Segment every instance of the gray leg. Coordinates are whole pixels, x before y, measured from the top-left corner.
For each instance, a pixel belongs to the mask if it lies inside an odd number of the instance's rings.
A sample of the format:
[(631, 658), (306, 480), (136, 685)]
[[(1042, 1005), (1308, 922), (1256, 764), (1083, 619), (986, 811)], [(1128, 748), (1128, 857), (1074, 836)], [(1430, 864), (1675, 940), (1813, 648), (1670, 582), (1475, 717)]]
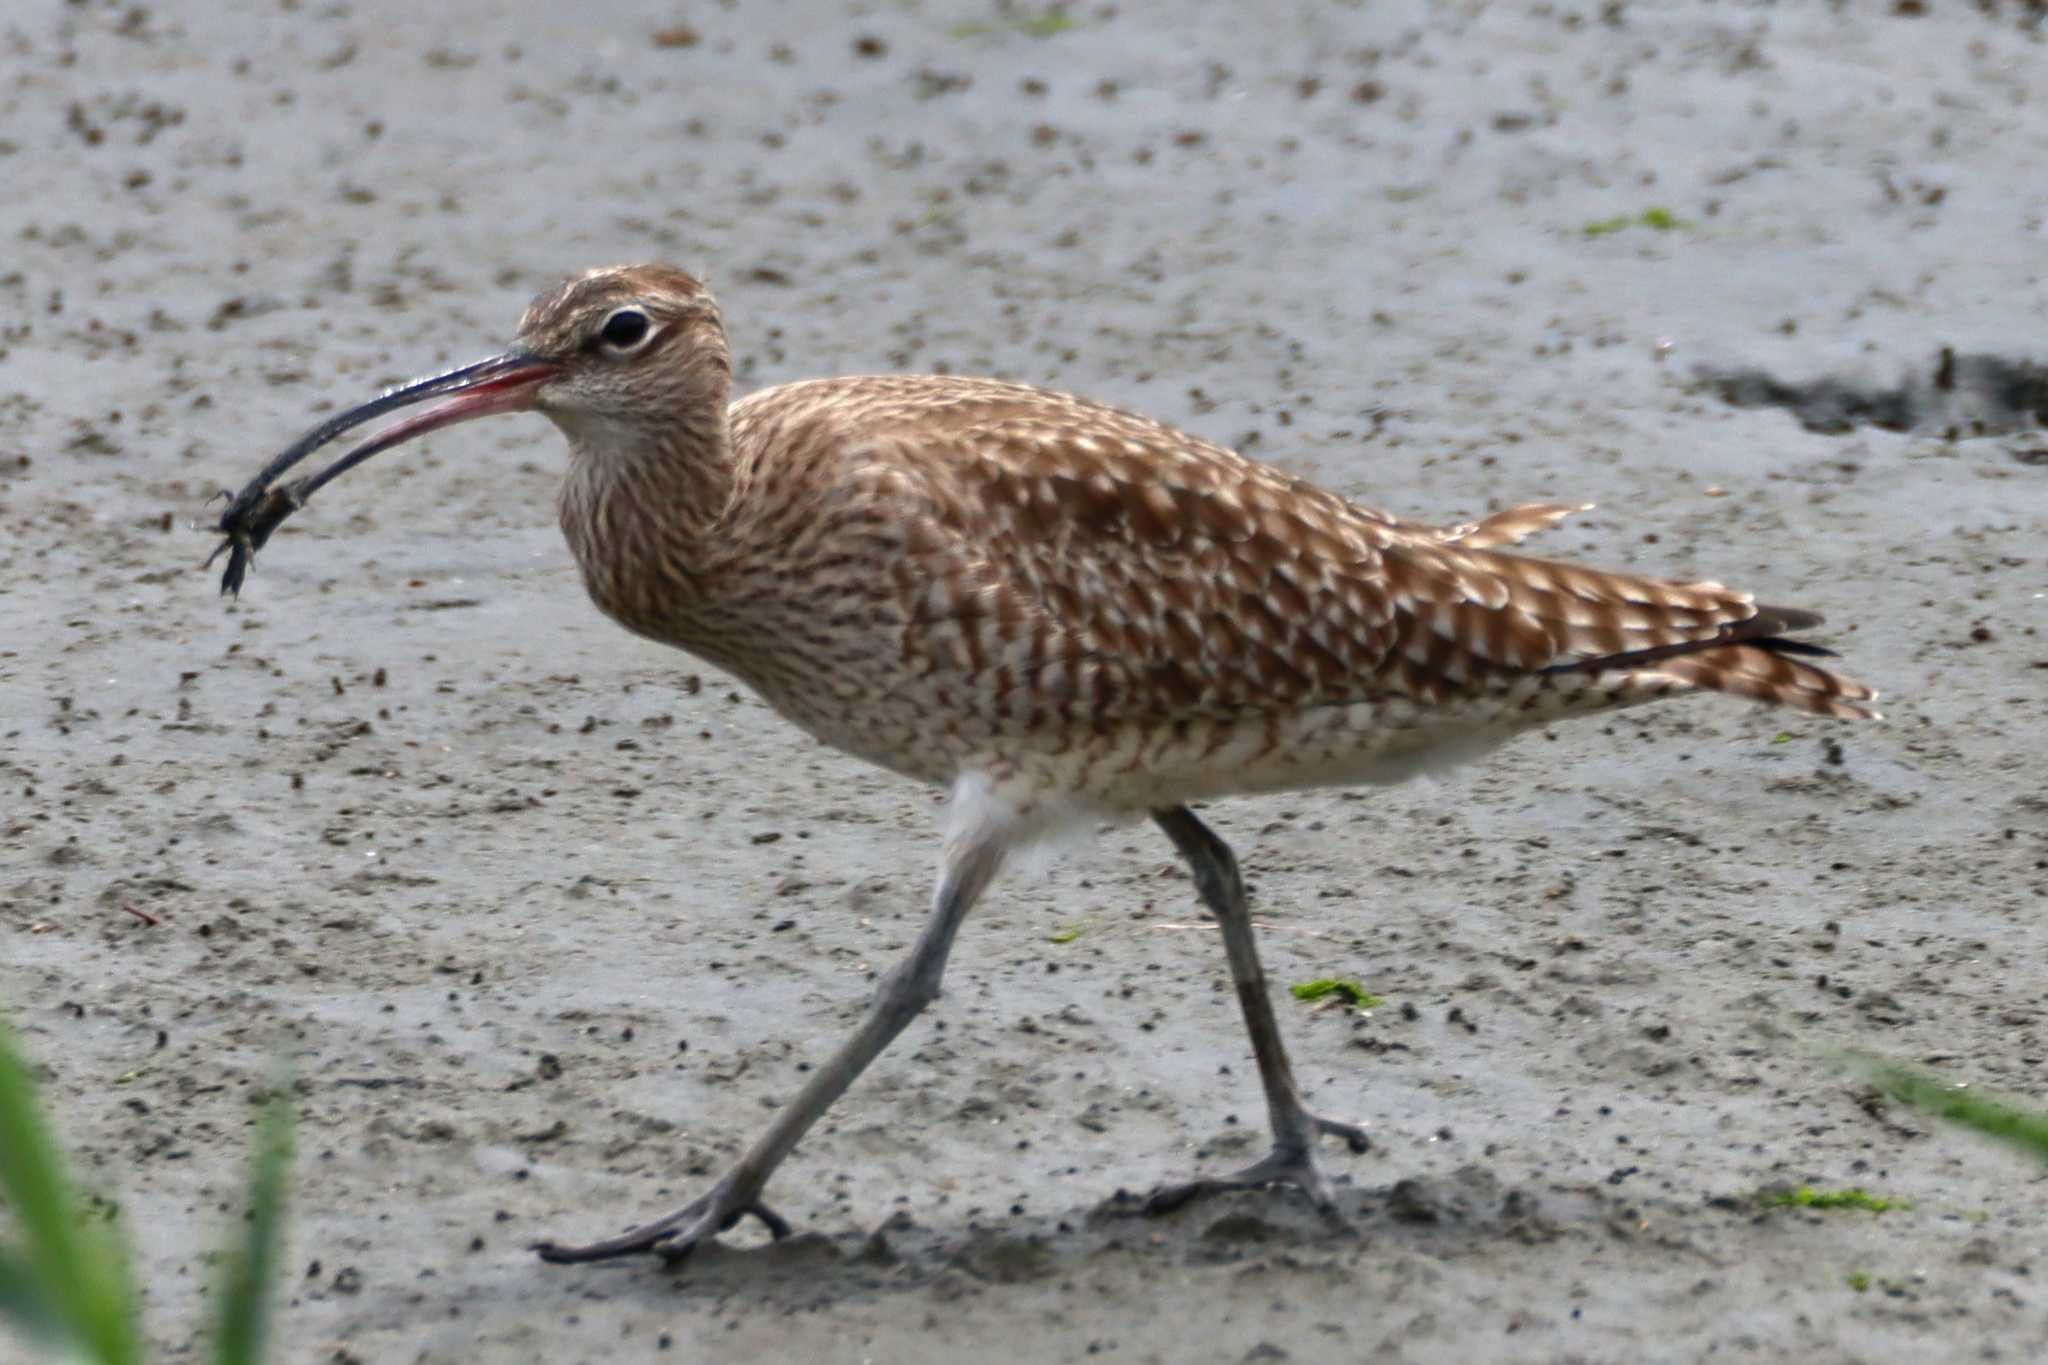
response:
[(949, 841), (931, 914), (912, 953), (884, 978), (867, 1018), (733, 1166), (704, 1195), (658, 1219), (610, 1239), (572, 1247), (544, 1241), (533, 1246), (543, 1260), (558, 1263), (593, 1261), (644, 1252), (655, 1252), (672, 1261), (685, 1258), (696, 1245), (753, 1213), (780, 1238), (789, 1226), (759, 1201), (765, 1183), (802, 1137), (901, 1031), (938, 995), (947, 958), (960, 922), (999, 869), (1006, 847), (1001, 829), (969, 830)]
[(1166, 1211), (1197, 1195), (1220, 1189), (1247, 1188), (1273, 1183), (1294, 1183), (1326, 1210), (1335, 1204), (1331, 1187), (1315, 1160), (1315, 1138), (1324, 1134), (1343, 1137), (1355, 1153), (1369, 1150), (1369, 1137), (1361, 1126), (1313, 1114), (1303, 1102), (1285, 1051), (1258, 958), (1243, 883), (1230, 848), (1185, 806), (1153, 811), (1154, 821), (1168, 834), (1191, 869), (1198, 892), (1219, 923), (1231, 973), (1260, 1071), (1274, 1144), (1263, 1159), (1229, 1176), (1197, 1180), (1156, 1190), (1148, 1202), (1149, 1211)]

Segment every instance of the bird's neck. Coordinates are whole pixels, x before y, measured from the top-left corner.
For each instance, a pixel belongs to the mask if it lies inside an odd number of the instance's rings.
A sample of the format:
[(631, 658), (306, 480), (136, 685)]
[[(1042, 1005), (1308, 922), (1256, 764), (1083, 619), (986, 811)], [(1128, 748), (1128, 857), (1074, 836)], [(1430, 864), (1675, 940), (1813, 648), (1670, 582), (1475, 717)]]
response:
[(689, 614), (718, 578), (726, 544), (718, 529), (731, 512), (737, 489), (736, 464), (728, 434), (724, 395), (714, 401), (690, 404), (688, 411), (670, 416), (657, 432), (606, 423), (571, 430), (572, 464), (561, 495), (560, 522), (596, 605), (632, 630), (681, 644), (690, 632)]

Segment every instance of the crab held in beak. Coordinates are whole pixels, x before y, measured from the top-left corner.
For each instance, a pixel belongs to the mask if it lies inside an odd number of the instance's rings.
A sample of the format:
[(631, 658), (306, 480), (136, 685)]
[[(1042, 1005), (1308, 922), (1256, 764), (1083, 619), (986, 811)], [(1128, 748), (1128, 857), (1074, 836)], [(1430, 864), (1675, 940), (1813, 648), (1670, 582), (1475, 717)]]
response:
[[(533, 409), (538, 389), (561, 370), (559, 363), (514, 350), (407, 384), (319, 424), (272, 460), (232, 498), (214, 528), (225, 538), (205, 562), (208, 566), (224, 552), (229, 556), (221, 581), (221, 593), (238, 595), (253, 559), (279, 525), (328, 482), (379, 453), (425, 433), (481, 417)], [(317, 472), (278, 486), (276, 481), (310, 455), (350, 431), (387, 414), (433, 400), (440, 400), (398, 421)]]

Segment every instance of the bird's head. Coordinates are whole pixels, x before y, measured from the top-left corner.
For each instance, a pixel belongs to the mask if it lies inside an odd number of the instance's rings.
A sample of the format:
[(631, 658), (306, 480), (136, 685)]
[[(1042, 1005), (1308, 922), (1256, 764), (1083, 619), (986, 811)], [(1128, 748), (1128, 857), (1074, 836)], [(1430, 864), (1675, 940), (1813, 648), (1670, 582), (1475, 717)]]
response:
[[(377, 453), (435, 430), (498, 413), (537, 411), (562, 428), (580, 457), (600, 459), (644, 449), (660, 449), (684, 435), (721, 430), (730, 383), (730, 360), (717, 304), (701, 281), (666, 265), (639, 265), (587, 271), (542, 294), (525, 311), (513, 346), (501, 354), (400, 386), (320, 424), (272, 460), (234, 499), (217, 526), (237, 551), (223, 582), (227, 591), (237, 589), (249, 558), (276, 526), (320, 486)], [(349, 431), (404, 408), (414, 410), (312, 476), (272, 488), (285, 471)]]
[(536, 298), (521, 319), (515, 349), (502, 359), (522, 358), (529, 363), (530, 406), (556, 422), (578, 447), (607, 444), (606, 435), (632, 436), (671, 429), (695, 416), (722, 415), (730, 384), (730, 362), (718, 305), (701, 282), (680, 270), (662, 264), (600, 269), (577, 276)]
[(537, 411), (553, 419), (574, 441), (616, 430), (657, 432), (683, 423), (707, 404), (721, 415), (730, 383), (730, 363), (719, 310), (709, 291), (693, 276), (664, 264), (589, 270), (540, 295), (524, 312), (514, 345), (502, 354), (406, 384), (327, 421), (285, 454), (298, 458), (353, 428), (393, 411), (437, 400), (395, 424), (370, 442), (378, 451), (446, 426), (504, 412)]

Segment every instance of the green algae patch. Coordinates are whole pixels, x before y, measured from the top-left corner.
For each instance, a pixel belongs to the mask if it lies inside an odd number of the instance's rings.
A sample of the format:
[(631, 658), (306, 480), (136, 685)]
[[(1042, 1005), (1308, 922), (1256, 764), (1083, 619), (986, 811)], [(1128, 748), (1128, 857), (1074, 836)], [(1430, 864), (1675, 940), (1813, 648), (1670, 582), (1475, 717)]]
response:
[(1800, 1186), (1789, 1190), (1777, 1190), (1760, 1195), (1759, 1203), (1765, 1207), (1792, 1207), (1825, 1210), (1854, 1209), (1877, 1213), (1911, 1207), (1905, 1201), (1880, 1198), (1858, 1187), (1829, 1191)]
[(1005, 32), (1013, 32), (1039, 39), (1051, 38), (1080, 27), (1080, 23), (1062, 11), (1054, 10), (1034, 16), (1005, 16), (989, 20), (971, 20), (955, 24), (949, 32), (954, 39), (963, 39)]
[(1666, 207), (1652, 207), (1636, 214), (1623, 214), (1586, 223), (1581, 230), (1586, 237), (1598, 237), (1638, 227), (1660, 232), (1689, 228), (1693, 226), (1692, 222), (1677, 217)]
[(1384, 1003), (1382, 999), (1369, 993), (1356, 981), (1333, 978), (1323, 978), (1293, 985), (1290, 989), (1295, 998), (1307, 1002), (1311, 1002), (1335, 996), (1355, 1008), (1364, 1009), (1376, 1008)]

